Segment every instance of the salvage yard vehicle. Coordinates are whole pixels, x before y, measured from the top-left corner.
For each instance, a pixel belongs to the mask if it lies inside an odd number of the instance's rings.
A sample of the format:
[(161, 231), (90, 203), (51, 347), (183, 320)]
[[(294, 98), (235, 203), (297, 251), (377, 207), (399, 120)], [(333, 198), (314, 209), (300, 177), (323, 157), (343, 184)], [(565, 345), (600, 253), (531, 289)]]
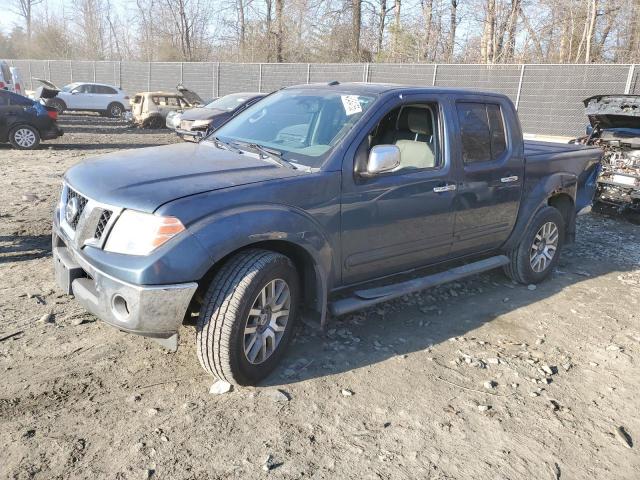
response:
[(336, 317), (439, 284), (500, 267), (516, 282), (531, 284), (547, 279), (557, 262), (563, 245), (575, 239), (577, 213), (590, 208), (602, 152), (598, 148), (524, 141), (513, 103), (504, 95), (452, 89), (333, 82), (283, 88), (240, 113), (200, 143), (184, 143), (108, 154), (77, 164), (65, 173), (62, 193), (53, 218), (53, 254), (57, 284), (97, 317), (123, 331), (151, 337), (174, 351), (178, 345), (178, 332), (183, 320), (197, 317), (197, 353), (203, 369), (215, 376), (233, 384), (254, 384), (265, 378), (280, 360), (300, 319), (325, 325), (329, 312)]
[(67, 111), (82, 111), (95, 112), (113, 118), (119, 118), (128, 110), (129, 100), (129, 96), (119, 87), (101, 83), (79, 82), (72, 83), (59, 88), (50, 81), (34, 77), (33, 79), (39, 82), (50, 89), (57, 89), (60, 93), (54, 98), (48, 100), (47, 105), (54, 108), (60, 113)]
[(597, 95), (584, 100), (587, 115), (589, 120), (588, 135), (575, 142), (604, 148), (601, 174), (598, 179), (598, 186), (595, 199), (600, 203), (611, 206), (621, 212), (626, 210), (640, 214), (640, 95)]
[(177, 92), (166, 92), (162, 91), (137, 93), (131, 101), (132, 122), (136, 125), (145, 128), (162, 128), (165, 126), (171, 128), (167, 123), (167, 119), (170, 114), (173, 118), (177, 113), (180, 114), (185, 110), (196, 106), (202, 104), (202, 99), (194, 92), (181, 85), (176, 86)]
[(0, 89), (0, 143), (10, 143), (15, 149), (36, 149), (41, 141), (54, 139), (63, 135), (63, 131), (57, 126), (57, 112), (53, 108), (45, 106), (39, 102), (15, 93)]
[(213, 101), (201, 107), (187, 110), (181, 114), (179, 127), (176, 128), (176, 132), (183, 140), (200, 140), (203, 136), (209, 132), (214, 131), (231, 118), (266, 96), (266, 93), (248, 92), (243, 92), (224, 96)]

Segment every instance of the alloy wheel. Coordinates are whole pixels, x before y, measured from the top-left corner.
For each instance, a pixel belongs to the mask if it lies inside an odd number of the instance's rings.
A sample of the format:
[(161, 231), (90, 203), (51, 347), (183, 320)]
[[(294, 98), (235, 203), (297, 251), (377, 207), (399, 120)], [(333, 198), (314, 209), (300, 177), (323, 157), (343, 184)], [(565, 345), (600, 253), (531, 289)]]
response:
[(546, 222), (539, 229), (534, 238), (530, 251), (530, 264), (533, 271), (539, 273), (543, 271), (548, 267), (555, 255), (558, 247), (559, 237), (559, 233), (558, 228), (554, 222)]
[(36, 142), (36, 136), (34, 132), (30, 129), (26, 128), (19, 128), (14, 134), (14, 139), (16, 144), (23, 148), (29, 148), (33, 146)]
[(291, 301), (291, 295), (289, 285), (283, 279), (274, 279), (262, 288), (253, 303), (248, 315), (244, 330), (243, 346), (246, 359), (252, 364), (256, 365), (265, 362), (276, 350), (285, 332), (288, 320)]

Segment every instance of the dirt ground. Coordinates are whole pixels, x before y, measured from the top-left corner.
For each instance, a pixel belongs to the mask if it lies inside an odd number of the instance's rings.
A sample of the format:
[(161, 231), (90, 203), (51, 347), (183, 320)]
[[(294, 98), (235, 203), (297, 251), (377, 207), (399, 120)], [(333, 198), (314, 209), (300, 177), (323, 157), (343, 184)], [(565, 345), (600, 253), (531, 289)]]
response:
[[(213, 380), (202, 371), (196, 358), (194, 327), (183, 327), (178, 353), (168, 354), (150, 340), (122, 333), (89, 316), (72, 298), (60, 294), (54, 283), (50, 251), (50, 219), (65, 169), (91, 155), (177, 141), (168, 131), (131, 130), (121, 123), (92, 116), (63, 116), (64, 138), (45, 143), (37, 152), (19, 152), (0, 145), (0, 479), (141, 479), (309, 478), (314, 479), (640, 479), (640, 226), (596, 214), (579, 219), (577, 244), (565, 249), (561, 262), (550, 280), (533, 289), (511, 283), (498, 271), (411, 296), (332, 322), (325, 334), (304, 326), (284, 362), (262, 387), (237, 389), (221, 396), (208, 393)], [(620, 426), (631, 437), (630, 449), (618, 430)]]

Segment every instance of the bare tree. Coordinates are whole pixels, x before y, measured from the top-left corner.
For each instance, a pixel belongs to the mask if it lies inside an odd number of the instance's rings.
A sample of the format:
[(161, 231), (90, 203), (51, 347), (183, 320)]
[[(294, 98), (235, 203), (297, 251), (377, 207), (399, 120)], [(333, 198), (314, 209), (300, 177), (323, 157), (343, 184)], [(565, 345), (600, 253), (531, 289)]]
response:
[(13, 0), (15, 9), (14, 10), (18, 15), (24, 19), (27, 35), (27, 55), (29, 55), (31, 47), (32, 30), (33, 16), (33, 9), (36, 5), (41, 4), (44, 0)]
[(456, 35), (457, 21), (457, 11), (459, 0), (451, 0), (450, 20), (449, 25), (449, 36), (447, 48), (446, 61), (451, 62), (453, 61), (454, 52)]

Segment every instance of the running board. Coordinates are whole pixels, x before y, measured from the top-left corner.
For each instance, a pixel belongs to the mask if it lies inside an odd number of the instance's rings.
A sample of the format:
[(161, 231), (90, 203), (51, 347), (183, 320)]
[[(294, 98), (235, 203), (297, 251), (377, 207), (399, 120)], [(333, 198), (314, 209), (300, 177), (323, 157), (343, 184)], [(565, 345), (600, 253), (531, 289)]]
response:
[(503, 266), (509, 264), (509, 258), (504, 255), (499, 255), (471, 263), (442, 272), (386, 286), (357, 291), (353, 292), (353, 296), (330, 303), (329, 308), (332, 315), (339, 316), (359, 310), (415, 292), (445, 283), (454, 281)]

